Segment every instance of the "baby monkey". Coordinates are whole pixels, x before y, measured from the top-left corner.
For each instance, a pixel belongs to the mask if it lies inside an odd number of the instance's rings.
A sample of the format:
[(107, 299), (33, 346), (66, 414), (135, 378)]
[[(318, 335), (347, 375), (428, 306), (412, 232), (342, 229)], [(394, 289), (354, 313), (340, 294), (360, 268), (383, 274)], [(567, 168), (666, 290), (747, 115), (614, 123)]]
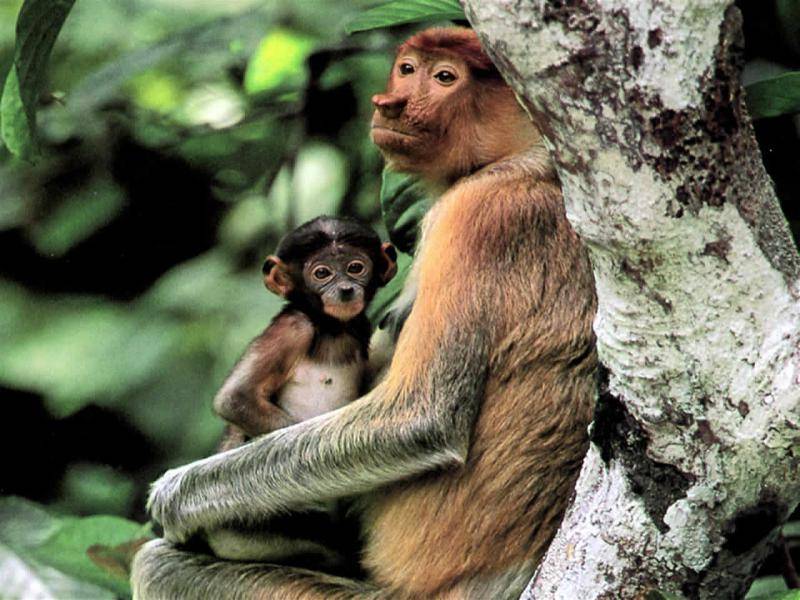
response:
[(378, 288), (390, 281), (396, 272), (396, 251), (390, 242), (382, 243), (373, 229), (353, 219), (318, 217), (298, 227), (282, 239), (275, 254), (267, 258), (263, 267), (266, 288), (288, 300), (287, 304), (264, 331), (253, 340), (224, 383), (214, 400), (215, 411), (229, 424), (219, 450), (226, 450), (239, 446), (250, 438), (268, 433), (344, 406), (362, 394), (367, 373), (367, 357), (371, 328), (364, 311)]
[[(372, 228), (352, 219), (319, 217), (298, 227), (282, 239), (275, 254), (266, 259), (263, 269), (266, 288), (288, 300), (286, 305), (265, 330), (252, 341), (214, 399), (214, 410), (229, 423), (219, 450), (231, 450), (250, 439), (339, 408), (362, 395), (368, 373), (367, 353), (372, 328), (364, 312), (377, 289), (387, 283), (396, 273), (396, 252), (391, 243), (382, 243)], [(358, 550), (341, 540), (356, 539), (355, 525), (339, 510), (332, 506), (319, 510), (277, 518), (263, 524), (236, 523), (204, 533), (208, 548), (220, 558), (277, 562), (289, 561), (296, 566), (317, 566), (352, 576)]]

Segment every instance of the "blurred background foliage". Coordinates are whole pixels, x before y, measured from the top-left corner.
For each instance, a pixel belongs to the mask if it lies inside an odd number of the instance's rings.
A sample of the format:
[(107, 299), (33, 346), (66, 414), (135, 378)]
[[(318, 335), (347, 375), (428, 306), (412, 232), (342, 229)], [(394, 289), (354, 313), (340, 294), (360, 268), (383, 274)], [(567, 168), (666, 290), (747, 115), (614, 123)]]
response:
[[(14, 158), (0, 146), (0, 395), (6, 415), (0, 495), (30, 498), (48, 509), (13, 498), (0, 501), (0, 562), (8, 545), (29, 544), (28, 559), (51, 565), (64, 549), (52, 543), (45, 558), (35, 541), (75, 527), (75, 516), (105, 514), (143, 522), (146, 485), (167, 468), (213, 453), (223, 426), (211, 413), (211, 398), (249, 340), (266, 325), (281, 303), (262, 286), (259, 265), (285, 231), (318, 214), (355, 215), (381, 228), (381, 159), (367, 137), (372, 96), (385, 84), (394, 45), (417, 26), (405, 26), (344, 36), (344, 26), (374, 2), (366, 0), (77, 0), (52, 53), (38, 115), (41, 157), (34, 165)], [(796, 1), (743, 2), (747, 43), (747, 84), (800, 68), (800, 4)], [(788, 114), (756, 121), (762, 152), (796, 236), (800, 233), (797, 174), (800, 170), (800, 117)], [(108, 581), (82, 563), (62, 568), (90, 585), (55, 578), (49, 586), (69, 597), (110, 597), (127, 593), (125, 585)], [(117, 546), (141, 533), (138, 525), (122, 519), (99, 524), (90, 518), (77, 529), (98, 534), (85, 542), (106, 544), (100, 552), (112, 567)], [(22, 0), (0, 0), (0, 80), (4, 79), (14, 54), (14, 24)], [(778, 559), (766, 571), (778, 573)]]

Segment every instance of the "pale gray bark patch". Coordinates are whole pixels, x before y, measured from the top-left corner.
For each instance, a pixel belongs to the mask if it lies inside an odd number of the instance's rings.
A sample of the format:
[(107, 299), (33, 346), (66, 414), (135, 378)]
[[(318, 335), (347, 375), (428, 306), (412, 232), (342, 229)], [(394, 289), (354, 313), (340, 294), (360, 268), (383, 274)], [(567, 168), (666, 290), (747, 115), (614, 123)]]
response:
[(532, 598), (634, 598), (655, 589), (689, 597), (712, 598), (741, 596), (800, 496), (800, 260), (761, 160), (739, 82), (742, 43), (739, 13), (728, 0), (464, 0), (465, 10), (488, 51), (545, 135), (561, 178), (569, 218), (590, 249), (600, 302), (595, 326), (600, 357), (608, 372), (574, 502), (526, 594)]

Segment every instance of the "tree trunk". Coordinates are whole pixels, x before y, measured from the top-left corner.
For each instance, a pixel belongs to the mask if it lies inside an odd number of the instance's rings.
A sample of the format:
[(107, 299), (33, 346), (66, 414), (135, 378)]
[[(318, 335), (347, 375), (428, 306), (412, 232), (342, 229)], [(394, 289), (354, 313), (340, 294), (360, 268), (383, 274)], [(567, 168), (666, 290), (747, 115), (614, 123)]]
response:
[(642, 598), (652, 589), (698, 599), (742, 596), (800, 496), (800, 260), (758, 151), (739, 80), (742, 42), (739, 11), (727, 0), (463, 0), (467, 14), (487, 49), (546, 136), (562, 181), (568, 217), (591, 251), (600, 307), (595, 324), (604, 377), (589, 451), (578, 482), (575, 499), (556, 538), (523, 598)]

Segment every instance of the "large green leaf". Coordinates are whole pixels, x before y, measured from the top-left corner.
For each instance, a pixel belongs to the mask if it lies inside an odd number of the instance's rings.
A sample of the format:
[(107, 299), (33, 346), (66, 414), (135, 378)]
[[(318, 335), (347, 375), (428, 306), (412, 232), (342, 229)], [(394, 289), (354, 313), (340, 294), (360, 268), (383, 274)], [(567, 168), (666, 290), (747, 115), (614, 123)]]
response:
[(36, 104), (43, 84), (46, 65), (57, 36), (75, 0), (24, 0), (17, 21), (14, 63), (8, 74), (0, 101), (0, 135), (10, 151), (19, 156), (28, 159), (34, 158), (37, 150), (36, 137)]
[(790, 72), (754, 83), (746, 87), (747, 103), (751, 116), (756, 119), (800, 112), (800, 72)]
[(0, 571), (3, 575), (2, 598), (63, 598), (110, 599), (131, 594), (126, 573), (104, 567), (112, 550), (130, 545), (132, 541), (151, 537), (147, 527), (118, 517), (99, 516), (83, 518), (53, 516), (35, 504), (19, 498), (8, 497), (0, 499)]
[(390, 239), (401, 253), (398, 257), (398, 273), (392, 281), (378, 292), (368, 310), (368, 316), (375, 326), (382, 325), (396, 298), (400, 295), (411, 266), (411, 256), (415, 247), (422, 219), (432, 203), (432, 199), (418, 178), (384, 169), (380, 197), (383, 220)]
[(451, 20), (464, 20), (465, 16), (458, 0), (393, 0), (365, 11), (345, 26), (347, 33), (351, 34), (356, 32), (398, 25), (428, 21)]
[(411, 256), (401, 253), (398, 256), (398, 271), (394, 278), (384, 287), (380, 289), (371, 302), (367, 311), (367, 315), (375, 328), (380, 327), (382, 323), (395, 299), (400, 295), (411, 266)]
[(412, 253), (415, 246), (420, 224), (432, 201), (422, 182), (416, 177), (384, 169), (380, 197), (383, 220), (389, 234), (389, 238), (401, 252)]

